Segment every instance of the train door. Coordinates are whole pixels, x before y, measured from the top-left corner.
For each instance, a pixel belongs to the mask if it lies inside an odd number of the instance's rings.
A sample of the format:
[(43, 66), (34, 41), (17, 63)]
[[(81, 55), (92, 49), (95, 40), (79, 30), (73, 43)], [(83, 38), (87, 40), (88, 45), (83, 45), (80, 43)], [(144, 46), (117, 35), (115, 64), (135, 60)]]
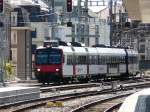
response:
[(113, 64), (108, 64), (107, 70), (108, 68), (108, 74), (112, 75), (116, 75), (119, 74), (119, 64), (115, 64), (111, 63)]
[[(107, 65), (107, 69), (108, 75), (113, 76), (118, 76), (119, 72), (119, 63), (117, 63), (117, 59), (116, 56), (110, 56), (109, 59), (109, 63)], [(108, 59), (107, 58), (107, 60), (108, 60)]]

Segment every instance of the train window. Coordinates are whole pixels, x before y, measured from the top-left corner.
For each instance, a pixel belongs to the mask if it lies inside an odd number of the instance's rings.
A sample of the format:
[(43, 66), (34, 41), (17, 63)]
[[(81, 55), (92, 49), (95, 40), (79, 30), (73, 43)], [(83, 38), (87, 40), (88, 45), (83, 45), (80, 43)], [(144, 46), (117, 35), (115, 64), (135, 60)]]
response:
[(95, 56), (92, 56), (92, 64), (95, 64)]
[(112, 63), (114, 63), (114, 56), (112, 56)]
[(93, 56), (92, 63), (93, 64), (95, 64), (95, 60), (96, 62), (95, 57), (93, 54), (92, 58)]
[(75, 54), (73, 57), (73, 64), (77, 64), (77, 60), (78, 58)]
[(103, 56), (103, 64), (106, 64), (106, 58), (107, 57)]
[(112, 63), (115, 63), (115, 57), (113, 55), (112, 59)]
[(76, 57), (76, 60), (77, 58), (76, 64), (80, 64), (81, 65), (86, 64), (87, 58), (86, 56), (80, 56), (82, 55)]
[(112, 63), (112, 56), (109, 56), (109, 63)]
[(130, 56), (130, 65), (132, 62), (132, 56)]
[(87, 64), (87, 56), (82, 56), (83, 60), (82, 58), (83, 61), (83, 64)]
[(97, 66), (98, 62), (98, 56), (96, 54), (95, 59), (95, 63)]
[(134, 63), (133, 60), (134, 60), (134, 56), (132, 56), (131, 61), (133, 63)]
[(103, 56), (101, 56), (101, 64), (105, 64), (103, 62)]
[(120, 58), (120, 63), (124, 62), (121, 60), (123, 60), (121, 55)]
[(106, 60), (107, 60), (105, 56), (103, 56), (103, 63), (106, 64)]
[(79, 64), (79, 56), (76, 56), (76, 64)]
[(73, 55), (73, 65), (76, 64), (76, 57), (77, 56)]
[(91, 56), (92, 60), (91, 58), (91, 64), (94, 64), (94, 56)]
[(68, 55), (67, 58), (67, 63), (68, 65), (72, 65), (73, 63), (73, 56), (72, 55)]
[(119, 56), (119, 63), (122, 63), (122, 56)]
[(73, 65), (73, 55), (71, 55), (71, 65)]
[(117, 57), (115, 57), (115, 63), (117, 63)]
[(80, 64), (81, 63), (80, 58), (80, 56), (78, 56), (78, 63), (76, 64)]
[(131, 63), (133, 63), (133, 56), (131, 56)]
[(101, 64), (104, 64), (104, 60), (102, 55), (101, 58)]
[(138, 59), (138, 57), (136, 55), (134, 58), (134, 63), (137, 63)]
[(108, 63), (110, 63), (110, 56), (105, 56), (105, 61), (106, 65)]
[(123, 56), (123, 63), (125, 63), (125, 56)]
[(92, 64), (92, 56), (89, 56), (89, 64)]
[(128, 63), (130, 63), (130, 56), (128, 56)]
[(102, 61), (102, 56), (99, 56), (100, 60), (99, 58), (99, 64), (103, 64)]
[(112, 59), (111, 62), (114, 63), (114, 57), (112, 55)]
[(117, 64), (118, 62), (118, 56), (116, 56), (115, 61)]
[(114, 56), (114, 63), (116, 63), (116, 56)]
[(112, 56), (110, 56), (110, 63), (112, 63)]
[(64, 64), (65, 62), (65, 55), (63, 55), (63, 60), (62, 60)]
[(80, 66), (81, 62), (81, 56), (78, 56), (78, 63)]
[(98, 56), (98, 63), (100, 66), (101, 62), (101, 56)]
[(105, 62), (108, 63), (109, 63), (109, 56), (105, 56)]
[(69, 66), (70, 62), (69, 64), (70, 58), (69, 54), (67, 57), (67, 63)]
[(89, 64), (89, 56), (86, 56), (86, 64)]
[(128, 63), (131, 64), (131, 56), (129, 56), (129, 58), (128, 61), (129, 59)]
[(116, 59), (116, 63), (119, 63), (119, 56), (117, 56)]
[(96, 57), (96, 65), (98, 65), (98, 59), (99, 59), (97, 54)]
[(118, 56), (118, 58), (117, 62), (120, 63), (120, 56)]

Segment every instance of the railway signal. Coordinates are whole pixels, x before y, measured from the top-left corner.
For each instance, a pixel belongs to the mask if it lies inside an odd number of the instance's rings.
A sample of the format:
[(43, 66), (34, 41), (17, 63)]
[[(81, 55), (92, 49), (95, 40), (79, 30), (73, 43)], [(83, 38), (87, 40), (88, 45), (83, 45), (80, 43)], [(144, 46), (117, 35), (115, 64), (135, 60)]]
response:
[(72, 10), (72, 0), (67, 0), (67, 12), (71, 12)]
[(0, 13), (3, 13), (4, 5), (3, 0), (0, 0)]

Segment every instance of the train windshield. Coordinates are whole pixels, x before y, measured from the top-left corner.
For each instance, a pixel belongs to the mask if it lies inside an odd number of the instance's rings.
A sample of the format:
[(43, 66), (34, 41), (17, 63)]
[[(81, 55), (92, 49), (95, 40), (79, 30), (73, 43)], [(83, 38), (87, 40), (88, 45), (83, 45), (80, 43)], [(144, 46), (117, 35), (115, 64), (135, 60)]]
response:
[(36, 64), (41, 64), (39, 65), (46, 64), (60, 64), (61, 62), (61, 51), (59, 50), (40, 50), (36, 52), (36, 58), (35, 56), (36, 60)]

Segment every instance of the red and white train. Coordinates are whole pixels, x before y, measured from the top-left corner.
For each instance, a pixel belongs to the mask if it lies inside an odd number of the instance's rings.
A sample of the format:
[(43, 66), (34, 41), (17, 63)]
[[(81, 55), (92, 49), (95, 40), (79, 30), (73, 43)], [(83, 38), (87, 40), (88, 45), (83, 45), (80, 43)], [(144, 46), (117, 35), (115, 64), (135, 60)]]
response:
[(130, 75), (135, 75), (138, 71), (138, 52), (132, 49), (120, 48), (114, 48), (94, 47), (82, 47), (65, 46), (61, 46), (57, 47), (38, 47), (35, 53), (35, 62), (34, 66), (35, 70), (35, 76), (37, 77), (38, 81), (42, 83), (59, 82), (66, 82), (71, 81), (77, 79), (80, 81), (87, 81), (91, 79), (97, 80), (101, 78), (114, 77), (118, 77), (122, 78), (123, 77), (127, 77)]

